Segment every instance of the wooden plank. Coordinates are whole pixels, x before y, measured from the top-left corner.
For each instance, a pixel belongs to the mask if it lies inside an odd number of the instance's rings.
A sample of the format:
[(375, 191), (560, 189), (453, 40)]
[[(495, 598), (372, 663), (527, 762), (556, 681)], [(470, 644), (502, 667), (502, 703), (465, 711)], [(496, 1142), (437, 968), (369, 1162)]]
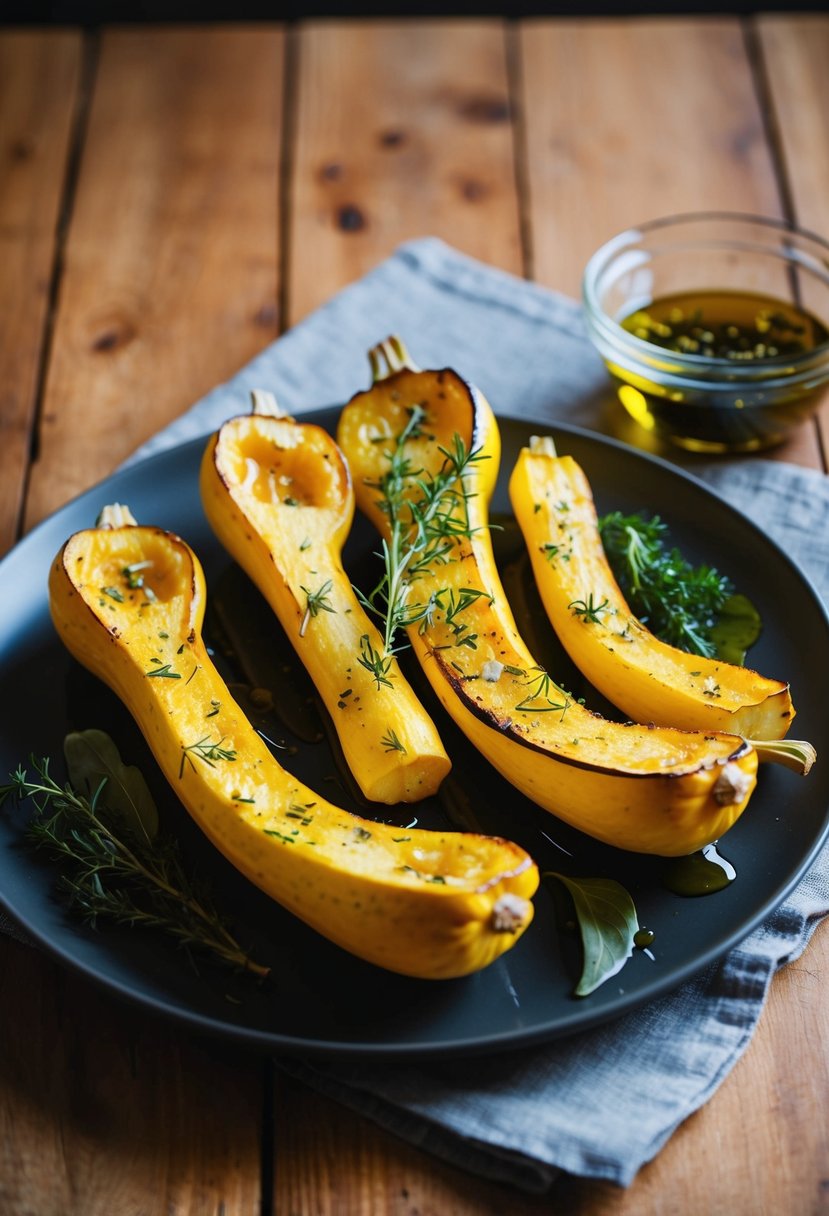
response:
[[(829, 17), (767, 15), (758, 19), (757, 28), (781, 158), (794, 218), (803, 226), (829, 239), (829, 81), (825, 66), (829, 58)], [(824, 467), (829, 469), (829, 397), (828, 393), (818, 416), (822, 438)], [(826, 308), (827, 290), (820, 292), (824, 320), (829, 320)]]
[(436, 235), (472, 255), (519, 274), (522, 270), (519, 211), (514, 173), (513, 140), (503, 25), (492, 21), (320, 22), (302, 27), (299, 34), (295, 148), (292, 168), (291, 241), (288, 304), (290, 322), (296, 321), (411, 237)]
[(173, 1213), (177, 1216), (200, 1216), (204, 1213), (260, 1211), (261, 1062), (254, 1057), (186, 1033), (115, 1000), (47, 958), (42, 952), (0, 936), (0, 1210), (7, 1216), (110, 1216), (114, 1213)]
[(26, 516), (27, 526), (112, 470), (137, 445), (249, 359), (277, 332), (277, 251), (283, 37), (277, 28), (225, 27), (120, 29), (104, 34), (68, 243), (41, 421), (39, 458), (34, 466)]
[[(741, 27), (735, 19), (661, 19), (614, 21), (530, 21), (521, 27), (522, 92), (533, 275), (541, 282), (576, 296), (584, 267), (594, 249), (615, 232), (657, 216), (703, 209), (720, 209), (778, 216), (784, 213)], [(810, 423), (774, 455), (819, 468), (820, 460), (815, 429)], [(620, 422), (623, 438), (636, 439), (617, 407), (609, 417)]]
[(739, 22), (727, 19), (701, 20), (669, 19), (608, 21), (533, 21), (522, 25), (523, 101), (531, 216), (534, 278), (577, 296), (586, 260), (598, 245), (620, 230), (660, 215), (714, 208), (781, 215), (781, 204)]
[(0, 550), (1, 555), (16, 540), (21, 514), (47, 320), (61, 206), (82, 75), (82, 39), (77, 33), (65, 31), (34, 32), (9, 30), (0, 35), (0, 260), (4, 285), (0, 298)]

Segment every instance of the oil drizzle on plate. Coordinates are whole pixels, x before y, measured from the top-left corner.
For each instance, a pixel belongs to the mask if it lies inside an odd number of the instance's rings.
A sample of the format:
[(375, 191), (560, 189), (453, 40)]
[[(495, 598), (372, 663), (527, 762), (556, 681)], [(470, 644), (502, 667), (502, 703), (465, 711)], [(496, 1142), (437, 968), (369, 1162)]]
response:
[(662, 880), (665, 887), (675, 894), (686, 896), (700, 896), (710, 894), (725, 888), (736, 878), (736, 869), (717, 850), (714, 843), (706, 845), (703, 849), (688, 856), (671, 861), (666, 867)]

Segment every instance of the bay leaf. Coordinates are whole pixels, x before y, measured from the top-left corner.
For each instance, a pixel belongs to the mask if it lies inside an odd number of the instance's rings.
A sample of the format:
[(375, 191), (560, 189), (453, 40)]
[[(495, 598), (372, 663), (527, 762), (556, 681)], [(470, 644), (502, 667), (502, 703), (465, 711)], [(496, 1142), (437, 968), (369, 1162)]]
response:
[(627, 890), (615, 880), (603, 878), (572, 878), (556, 872), (550, 872), (544, 876), (558, 879), (565, 887), (572, 898), (579, 927), (583, 950), (583, 967), (581, 976), (575, 990), (576, 996), (587, 996), (620, 971), (633, 951), (635, 934), (639, 928), (636, 910), (631, 897)]
[(90, 799), (105, 780), (99, 803), (124, 829), (149, 842), (157, 835), (159, 825), (156, 805), (142, 773), (138, 768), (124, 763), (116, 745), (109, 735), (98, 729), (69, 733), (64, 740), (64, 751), (70, 783)]

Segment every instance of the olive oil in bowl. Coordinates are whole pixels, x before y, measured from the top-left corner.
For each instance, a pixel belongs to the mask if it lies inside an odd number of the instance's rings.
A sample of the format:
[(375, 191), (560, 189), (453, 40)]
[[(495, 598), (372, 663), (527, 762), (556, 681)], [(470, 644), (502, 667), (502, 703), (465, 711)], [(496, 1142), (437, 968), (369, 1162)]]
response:
[(787, 360), (813, 350), (829, 340), (829, 332), (819, 320), (794, 305), (764, 295), (712, 290), (680, 293), (663, 297), (629, 315), (622, 323), (624, 329), (635, 336), (667, 351), (706, 358), (727, 359), (736, 364), (777, 359)]
[[(818, 387), (798, 375), (804, 357), (829, 343), (829, 332), (822, 322), (799, 307), (765, 295), (711, 290), (666, 295), (631, 313), (620, 322), (626, 332), (664, 353), (650, 376), (616, 362), (608, 362), (623, 406), (642, 426), (690, 450), (714, 452), (758, 449), (776, 443), (813, 411)], [(678, 377), (688, 378), (686, 384), (677, 383)]]
[(632, 417), (651, 433), (689, 450), (708, 453), (757, 451), (779, 442), (815, 410), (829, 379), (829, 242), (783, 221), (723, 213), (700, 213), (652, 221), (613, 237), (592, 256), (584, 274), (583, 293), (588, 332), (615, 381), (619, 400)]

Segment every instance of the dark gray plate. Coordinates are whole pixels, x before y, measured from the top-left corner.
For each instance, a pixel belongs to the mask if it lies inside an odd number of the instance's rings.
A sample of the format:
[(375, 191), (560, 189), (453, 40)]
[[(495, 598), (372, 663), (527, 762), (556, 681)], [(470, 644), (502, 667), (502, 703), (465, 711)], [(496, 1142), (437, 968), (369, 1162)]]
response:
[[(217, 901), (257, 959), (272, 966), (272, 979), (263, 989), (205, 963), (194, 970), (167, 940), (137, 930), (87, 929), (67, 917), (53, 893), (54, 869), (20, 842), (24, 812), (0, 813), (0, 902), (45, 949), (115, 993), (195, 1028), (275, 1051), (368, 1056), (456, 1054), (515, 1047), (554, 1038), (610, 1019), (675, 987), (722, 954), (767, 917), (809, 866), (828, 831), (829, 767), (819, 764), (806, 780), (780, 768), (764, 768), (751, 806), (720, 847), (738, 873), (728, 889), (704, 898), (680, 898), (663, 887), (664, 862), (615, 851), (568, 829), (518, 795), (462, 739), (438, 706), (433, 709), (454, 763), (455, 790), (465, 790), (469, 800), (439, 799), (385, 816), (395, 822), (444, 827), (448, 819), (512, 836), (532, 852), (542, 867), (580, 876), (613, 876), (632, 892), (641, 922), (656, 932), (651, 956), (638, 951), (619, 974), (585, 1000), (571, 996), (580, 965), (577, 939), (558, 928), (550, 890), (539, 891), (535, 922), (516, 948), (485, 971), (467, 979), (434, 983), (401, 978), (355, 960), (310, 931), (248, 884), (207, 844), (161, 780), (137, 729), (111, 694), (66, 655), (50, 626), (46, 590), (48, 564), (70, 533), (91, 525), (103, 503), (127, 502), (139, 520), (172, 529), (189, 541), (204, 561), (212, 598), (245, 624), (238, 641), (247, 648), (256, 683), (270, 683), (272, 670), (295, 687), (303, 679), (260, 600), (219, 547), (202, 514), (196, 481), (203, 442), (198, 440), (136, 465), (81, 496), (33, 531), (0, 565), (0, 773), (3, 777), (31, 753), (59, 758), (66, 730), (100, 726), (112, 733), (126, 760), (141, 764), (154, 786), (166, 827), (179, 837), (188, 862), (210, 881)], [(565, 426), (544, 427), (585, 466), (601, 509), (649, 510), (668, 521), (674, 539), (692, 559), (712, 562), (754, 601), (766, 625), (751, 665), (791, 682), (798, 714), (795, 734), (818, 741), (824, 720), (822, 674), (829, 670), (829, 623), (814, 592), (779, 547), (690, 476), (615, 442)], [(286, 748), (279, 760), (332, 800), (365, 814), (341, 773), (329, 742), (303, 743), (278, 720), (262, 724)], [(495, 512), (508, 509), (505, 486), (516, 452), (538, 424), (503, 420), (504, 457)], [(369, 561), (376, 542), (364, 524), (358, 522), (345, 556), (351, 574)], [(242, 680), (238, 655), (223, 660), (228, 677)], [(308, 417), (332, 429), (338, 413), (330, 409)], [(549, 631), (536, 614), (531, 628), (548, 647)], [(506, 559), (515, 540), (508, 530), (498, 543)], [(561, 681), (573, 689), (577, 676), (565, 667)]]

